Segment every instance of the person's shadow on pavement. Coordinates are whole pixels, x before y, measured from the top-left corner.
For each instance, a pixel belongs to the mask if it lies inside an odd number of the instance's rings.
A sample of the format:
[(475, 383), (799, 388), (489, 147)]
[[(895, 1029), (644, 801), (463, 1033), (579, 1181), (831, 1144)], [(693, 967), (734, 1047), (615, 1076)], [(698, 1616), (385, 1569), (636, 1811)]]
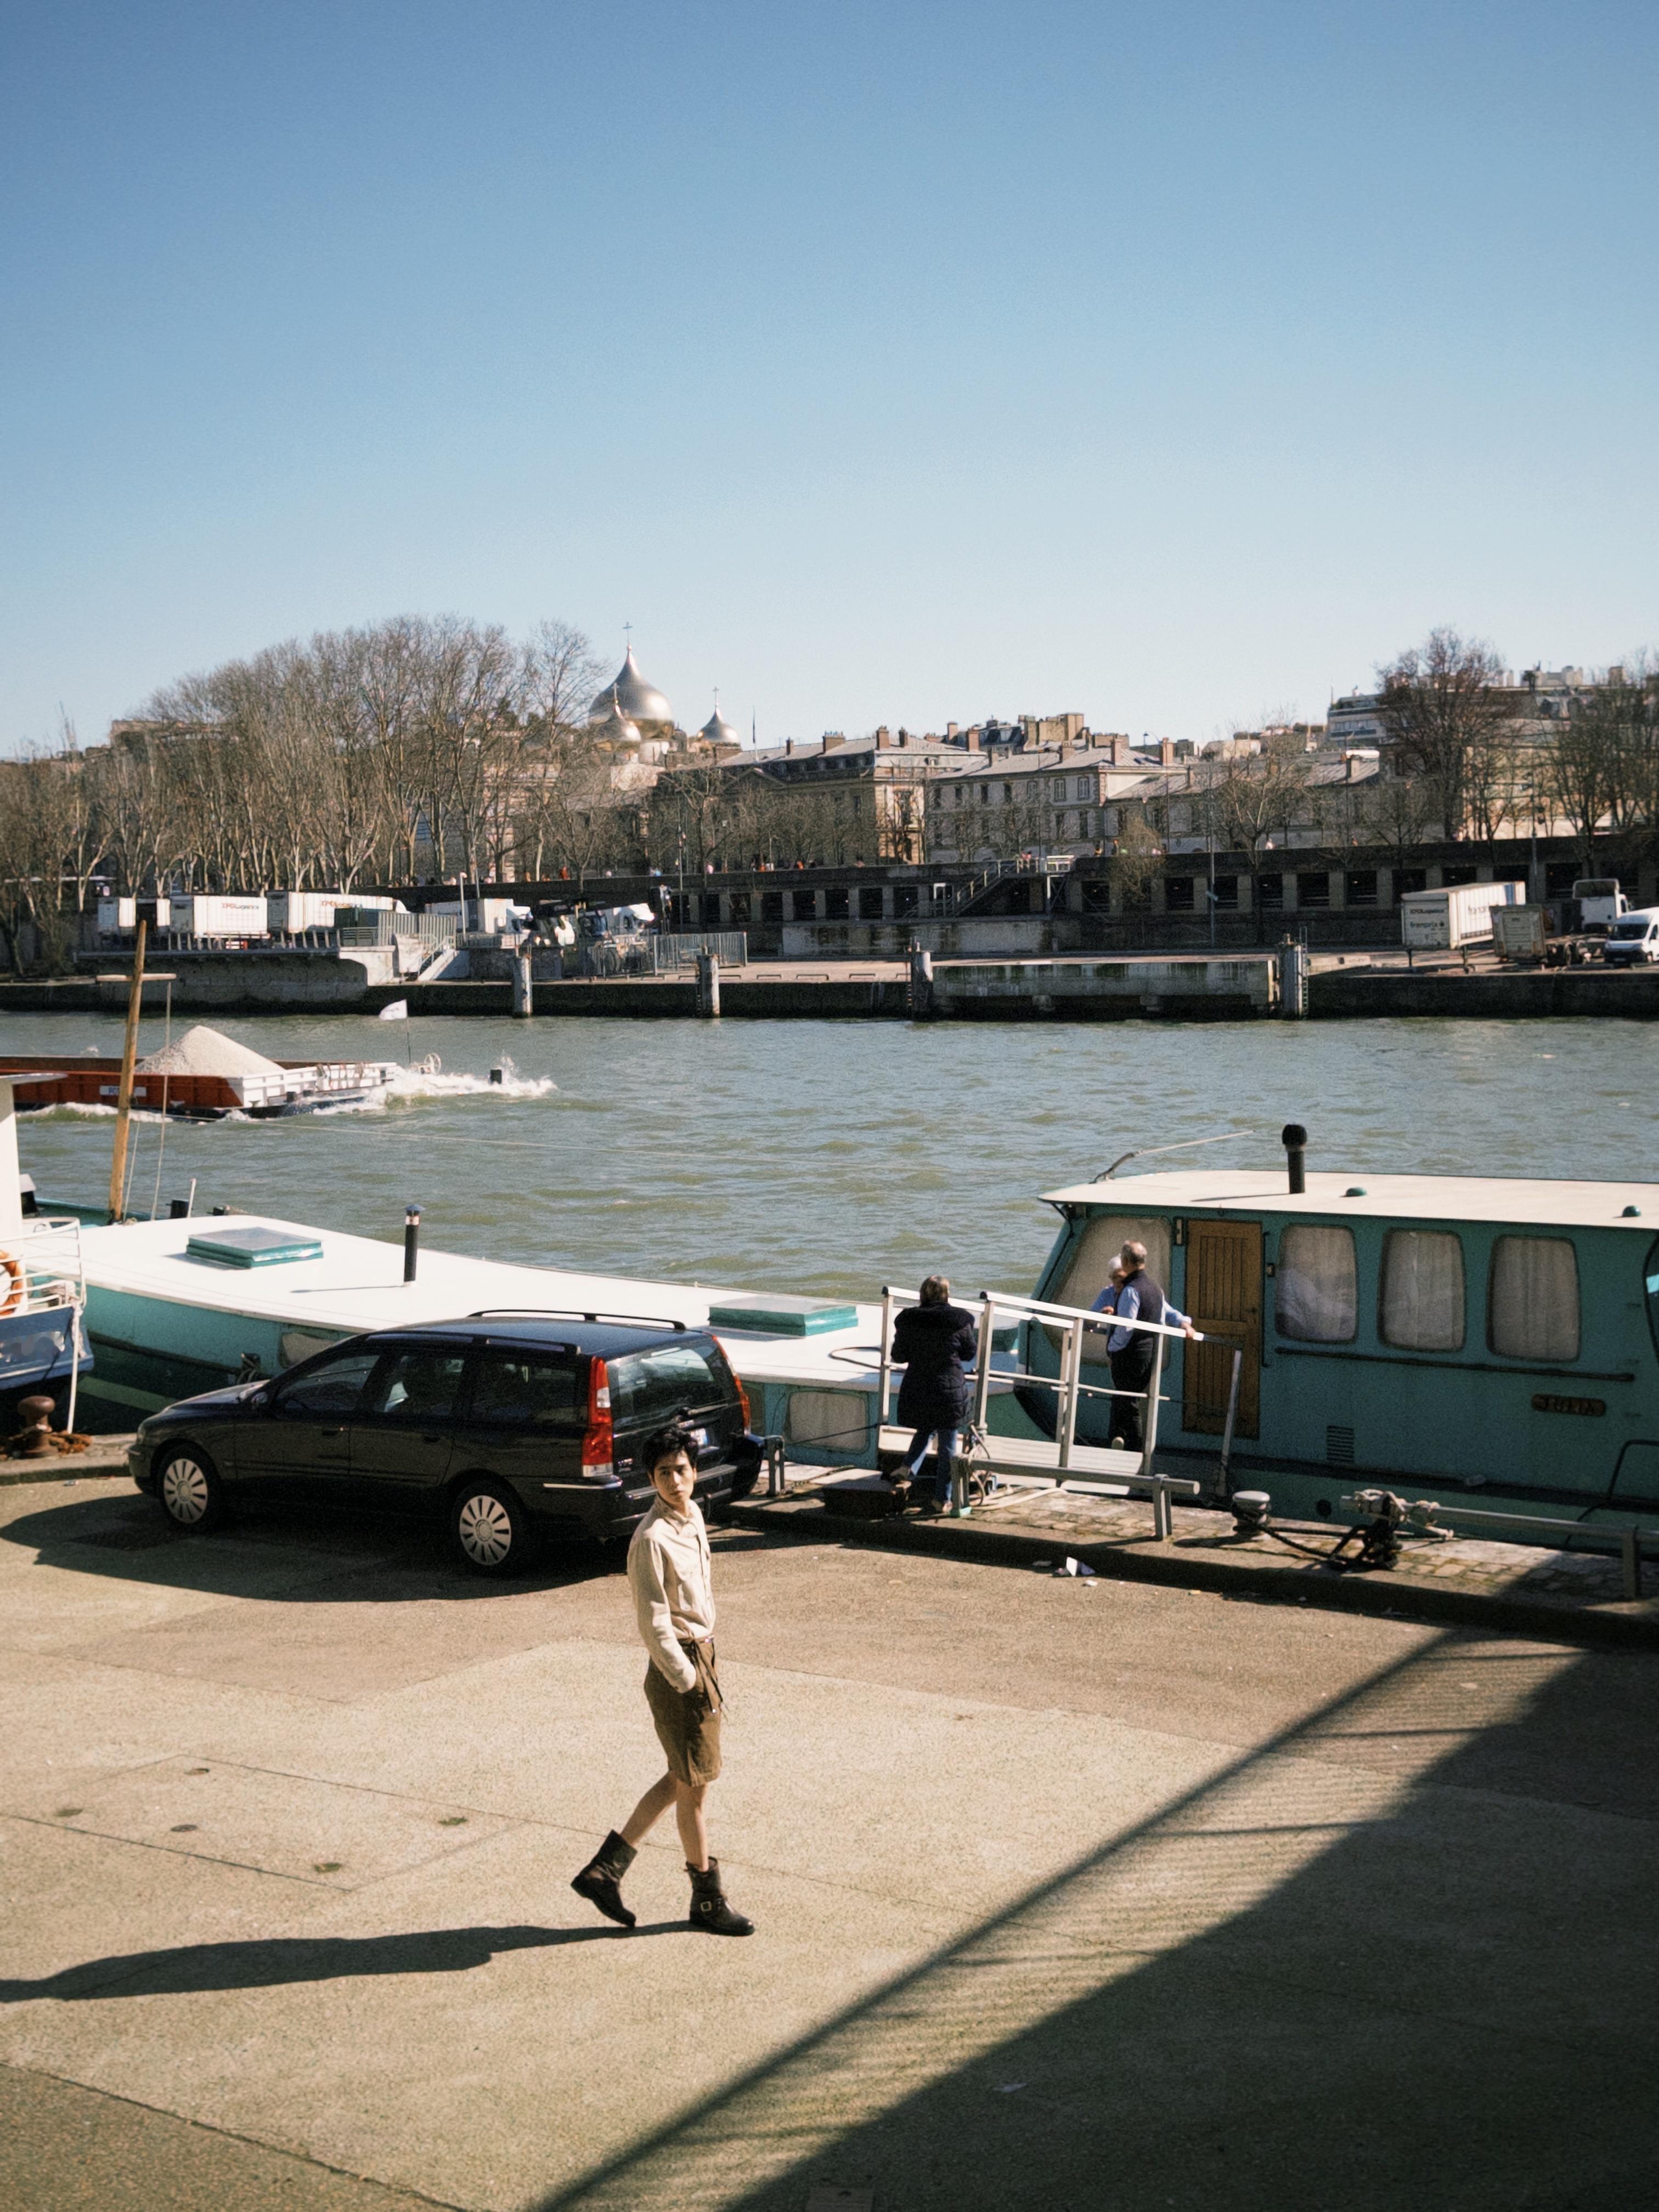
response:
[(454, 1928), (364, 1937), (276, 1938), (181, 1946), (94, 1960), (36, 1979), (0, 1979), (0, 2003), (228, 1990), (374, 1975), (453, 1972), (483, 1966), (500, 1953), (684, 1930), (688, 1922), (678, 1919), (628, 1929), (607, 1926), (557, 1929), (528, 1926)]

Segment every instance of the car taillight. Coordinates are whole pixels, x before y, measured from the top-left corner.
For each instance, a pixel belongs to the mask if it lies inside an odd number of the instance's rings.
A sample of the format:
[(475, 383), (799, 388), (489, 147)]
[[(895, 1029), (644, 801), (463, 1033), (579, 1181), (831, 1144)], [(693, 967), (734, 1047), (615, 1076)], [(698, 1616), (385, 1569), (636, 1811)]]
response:
[(590, 1360), (588, 1417), (581, 1452), (581, 1473), (585, 1479), (609, 1480), (614, 1478), (613, 1428), (607, 1364), (601, 1358)]
[(748, 1433), (752, 1428), (750, 1406), (745, 1386), (732, 1364), (723, 1342), (716, 1339), (737, 1389), (741, 1409), (744, 1431)]

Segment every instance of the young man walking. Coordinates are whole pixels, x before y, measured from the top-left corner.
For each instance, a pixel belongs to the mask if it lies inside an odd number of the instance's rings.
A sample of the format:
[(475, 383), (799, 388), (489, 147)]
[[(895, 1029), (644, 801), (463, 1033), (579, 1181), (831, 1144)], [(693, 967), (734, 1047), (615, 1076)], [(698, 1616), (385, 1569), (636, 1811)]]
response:
[(708, 1790), (720, 1771), (720, 1698), (712, 1636), (715, 1617), (707, 1530), (694, 1498), (697, 1439), (690, 1430), (675, 1424), (649, 1437), (641, 1454), (658, 1495), (629, 1545), (628, 1573), (640, 1630), (649, 1657), (644, 1692), (668, 1770), (642, 1796), (620, 1832), (612, 1831), (571, 1886), (609, 1918), (631, 1929), (636, 1917), (622, 1900), (620, 1884), (645, 1837), (670, 1806), (673, 1808), (692, 1888), (689, 1924), (714, 1934), (738, 1936), (752, 1933), (753, 1923), (731, 1908), (722, 1892), (718, 1862), (708, 1856), (704, 1806)]

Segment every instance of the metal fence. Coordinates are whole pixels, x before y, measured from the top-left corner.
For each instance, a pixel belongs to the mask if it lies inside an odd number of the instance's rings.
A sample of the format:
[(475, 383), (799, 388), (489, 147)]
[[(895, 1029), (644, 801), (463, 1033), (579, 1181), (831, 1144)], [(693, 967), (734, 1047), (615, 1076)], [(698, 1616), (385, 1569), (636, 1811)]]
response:
[(657, 933), (647, 940), (652, 969), (655, 974), (695, 964), (700, 955), (713, 955), (726, 967), (747, 965), (747, 932), (712, 930), (685, 933)]

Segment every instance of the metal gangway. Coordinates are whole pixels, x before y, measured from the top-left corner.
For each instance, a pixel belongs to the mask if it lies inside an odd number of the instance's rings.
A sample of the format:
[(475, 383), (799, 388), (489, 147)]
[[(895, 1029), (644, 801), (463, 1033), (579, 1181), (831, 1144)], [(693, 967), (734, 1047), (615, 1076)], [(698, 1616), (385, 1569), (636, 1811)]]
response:
[(19, 1245), (23, 1277), (19, 1299), (6, 1310), (48, 1315), (67, 1311), (70, 1369), (65, 1428), (73, 1431), (77, 1402), (80, 1366), (84, 1340), (84, 1318), (87, 1292), (79, 1216), (25, 1215)]
[[(969, 1427), (952, 1465), (952, 1506), (958, 1516), (968, 1513), (968, 1486), (975, 1477), (989, 1478), (997, 1489), (1060, 1490), (1085, 1494), (1148, 1497), (1152, 1504), (1154, 1537), (1165, 1541), (1172, 1534), (1171, 1498), (1198, 1498), (1205, 1487), (1195, 1479), (1160, 1474), (1154, 1466), (1167, 1341), (1186, 1336), (1182, 1328), (982, 1290), (977, 1296), (979, 1351)], [(993, 1380), (1009, 1381), (1009, 1370), (993, 1368), (996, 1316), (1001, 1312), (1014, 1317), (1024, 1334), (1038, 1327), (1059, 1334), (1059, 1376), (1016, 1371), (1012, 1380), (1057, 1394), (1055, 1433), (1052, 1439), (990, 1435), (987, 1419)], [(1144, 1394), (1082, 1380), (1085, 1340), (1091, 1333), (1103, 1340), (1109, 1331), (1123, 1326), (1154, 1337), (1153, 1370)], [(1076, 1433), (1080, 1403), (1085, 1396), (1141, 1399), (1143, 1441), (1139, 1451), (1078, 1443)], [(896, 1308), (921, 1304), (920, 1291), (884, 1285), (878, 1390), (878, 1454), (884, 1458), (907, 1455), (914, 1432), (890, 1420), (892, 1324)], [(1229, 1457), (1241, 1359), (1237, 1349), (1222, 1455), (1224, 1468)]]

